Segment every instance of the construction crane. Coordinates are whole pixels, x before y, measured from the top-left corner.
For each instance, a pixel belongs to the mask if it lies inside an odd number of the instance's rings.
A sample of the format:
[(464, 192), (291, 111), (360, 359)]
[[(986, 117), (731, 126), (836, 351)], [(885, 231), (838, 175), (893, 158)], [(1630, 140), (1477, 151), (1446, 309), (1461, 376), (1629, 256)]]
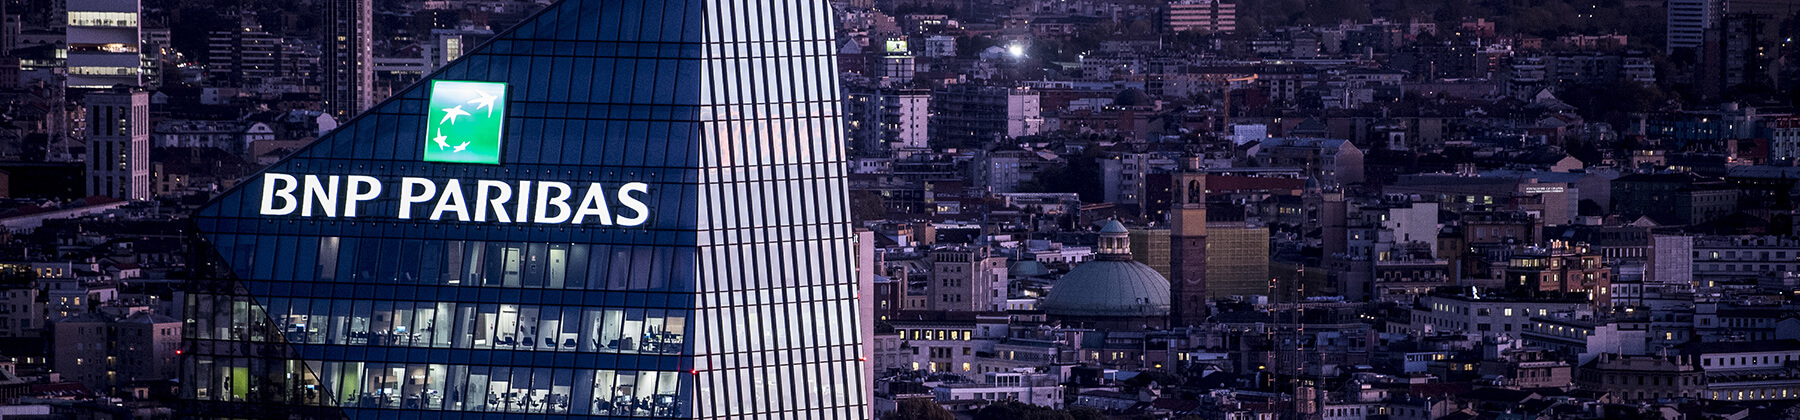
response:
[(1258, 75), (1253, 74), (1249, 76), (1237, 78), (1230, 78), (1226, 79), (1227, 84), (1224, 89), (1223, 99), (1224, 117), (1223, 115), (1224, 130), (1232, 130), (1231, 121), (1231, 113), (1232, 109), (1231, 102), (1231, 93), (1234, 83), (1239, 82), (1250, 82), (1258, 79)]

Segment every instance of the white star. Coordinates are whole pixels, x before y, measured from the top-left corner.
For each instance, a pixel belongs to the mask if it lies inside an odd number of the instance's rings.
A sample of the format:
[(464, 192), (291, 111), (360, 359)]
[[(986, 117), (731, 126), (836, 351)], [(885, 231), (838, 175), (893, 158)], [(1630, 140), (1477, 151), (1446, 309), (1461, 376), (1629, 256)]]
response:
[(439, 129), (436, 136), (432, 140), (439, 146), (440, 150), (445, 149), (450, 147), (447, 142), (447, 137), (441, 134), (441, 129)]
[(491, 117), (491, 114), (493, 110), (492, 105), (497, 98), (480, 90), (475, 90), (476, 94), (480, 95), (480, 98), (469, 100), (467, 103), (477, 104), (477, 110), (486, 109), (488, 110), (487, 116)]
[(453, 148), (453, 153), (458, 153), (465, 150), (471, 143), (466, 141)]
[(456, 117), (460, 115), (465, 116), (470, 115), (469, 113), (461, 109), (461, 104), (454, 107), (441, 109), (447, 114), (440, 120), (440, 124), (447, 122), (454, 124)]

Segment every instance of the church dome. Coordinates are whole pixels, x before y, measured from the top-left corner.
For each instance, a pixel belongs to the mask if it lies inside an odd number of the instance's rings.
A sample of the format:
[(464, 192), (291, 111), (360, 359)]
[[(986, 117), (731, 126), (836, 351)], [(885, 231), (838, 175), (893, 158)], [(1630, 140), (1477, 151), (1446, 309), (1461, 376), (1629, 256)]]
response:
[(1049, 315), (1080, 317), (1163, 317), (1168, 315), (1170, 308), (1170, 282), (1148, 265), (1131, 260), (1128, 233), (1121, 223), (1110, 220), (1101, 231), (1099, 255), (1096, 260), (1080, 264), (1055, 283), (1040, 306)]

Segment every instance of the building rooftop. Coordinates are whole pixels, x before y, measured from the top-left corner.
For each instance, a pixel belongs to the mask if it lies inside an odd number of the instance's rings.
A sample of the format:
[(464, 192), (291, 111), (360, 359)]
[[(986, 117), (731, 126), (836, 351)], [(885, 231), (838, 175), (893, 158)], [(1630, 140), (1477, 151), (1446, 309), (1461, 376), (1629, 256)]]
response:
[(1680, 346), (1682, 354), (1697, 355), (1727, 353), (1743, 353), (1789, 351), (1800, 351), (1800, 340), (1790, 339), (1782, 340), (1768, 340), (1744, 342), (1716, 342), (1688, 343)]

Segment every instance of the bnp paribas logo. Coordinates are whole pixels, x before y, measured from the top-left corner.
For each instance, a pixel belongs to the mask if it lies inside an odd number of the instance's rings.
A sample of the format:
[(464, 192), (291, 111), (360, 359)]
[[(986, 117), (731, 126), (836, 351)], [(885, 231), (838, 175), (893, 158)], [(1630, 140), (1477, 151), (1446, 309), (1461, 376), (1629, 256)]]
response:
[(433, 80), (431, 88), (423, 160), (433, 162), (498, 164), (506, 115), (506, 83), (496, 82)]

